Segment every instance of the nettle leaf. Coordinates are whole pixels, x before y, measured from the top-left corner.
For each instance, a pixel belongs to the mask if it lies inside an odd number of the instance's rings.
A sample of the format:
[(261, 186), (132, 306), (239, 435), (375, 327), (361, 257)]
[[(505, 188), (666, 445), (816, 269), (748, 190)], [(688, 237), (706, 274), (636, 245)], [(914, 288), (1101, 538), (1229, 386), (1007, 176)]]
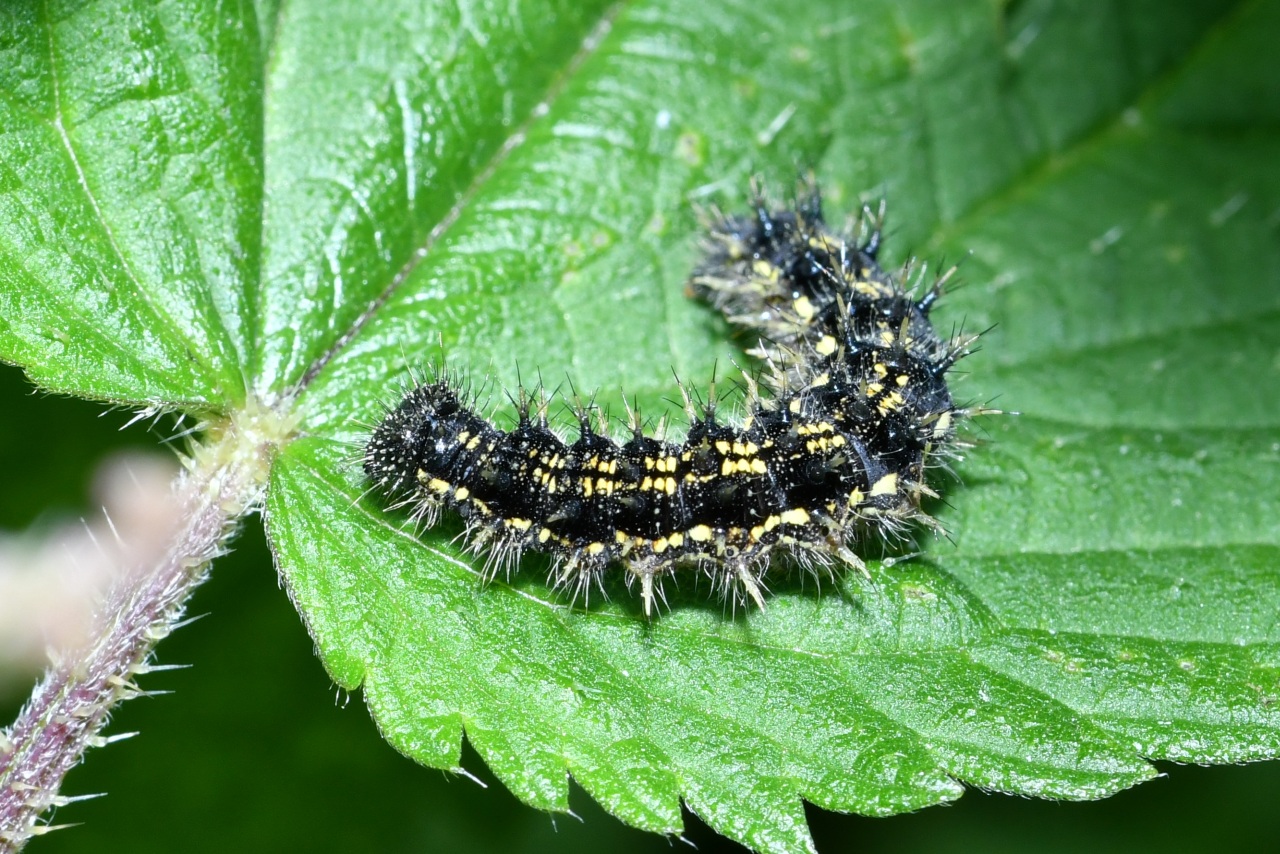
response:
[[(1278, 32), (1274, 6), (1092, 9), (1077, 14), (1034, 3), (1000, 11), (981, 4), (715, 5), (672, 2), (628, 5), (578, 58), (562, 57), (543, 110), (478, 168), (439, 235), (384, 268), (388, 297), (301, 394), (308, 435), (285, 450), (273, 471), (269, 526), (284, 575), (335, 680), (363, 692), (390, 743), (425, 765), (457, 768), (462, 733), (517, 796), (542, 809), (567, 809), (569, 775), (625, 822), (664, 833), (679, 833), (681, 800), (722, 833), (765, 851), (808, 847), (802, 803), (882, 815), (951, 799), (967, 785), (1056, 798), (1099, 798), (1154, 775), (1149, 758), (1221, 763), (1272, 756), (1280, 746), (1276, 557), (1277, 347), (1276, 135), (1251, 128), (1259, 107), (1238, 105), (1230, 132), (1221, 132), (1230, 99), (1260, 93), (1210, 85), (1245, 54), (1264, 56), (1256, 32)], [(483, 586), (448, 525), (421, 535), (367, 496), (351, 450), (412, 367), (447, 351), (451, 365), (510, 384), (536, 370), (550, 386), (565, 377), (616, 402), (619, 387), (661, 412), (674, 392), (669, 370), (700, 380), (733, 356), (720, 323), (681, 292), (695, 254), (697, 200), (741, 204), (748, 175), (760, 172), (785, 186), (804, 164), (814, 165), (836, 210), (885, 193), (893, 204), (893, 251), (954, 258), (973, 250), (943, 322), (982, 328), (998, 322), (963, 389), (1026, 413), (994, 422), (938, 508), (956, 541), (929, 542), (925, 558), (819, 592), (783, 580), (765, 613), (733, 614), (695, 590), (650, 625), (620, 589), (612, 601), (574, 610), (542, 585), (535, 560), (509, 582)], [(341, 170), (354, 185), (370, 165), (325, 160), (315, 171)], [(412, 159), (392, 140), (390, 169)]]
[(262, 100), (259, 44), (253, 18), (207, 4), (161, 4), (105, 0), (91, 3), (6, 3), (0, 11), (0, 359), (22, 365), (34, 381), (47, 388), (100, 399), (214, 409), (243, 401), (252, 335), (252, 303), (260, 266), (262, 190)]
[[(425, 765), (458, 769), (463, 735), (516, 795), (539, 809), (567, 810), (570, 777), (626, 823), (678, 834), (682, 802), (722, 833), (763, 851), (811, 848), (802, 805), (883, 815), (956, 799), (967, 785), (1050, 798), (1099, 798), (1155, 775), (1150, 759), (1233, 763), (1280, 754), (1280, 596), (1277, 467), (1280, 462), (1280, 173), (1280, 94), (1268, 83), (1280, 3), (1095, 3), (703, 2), (356, 3), (332, 1), (288, 4), (45, 4), (0, 16), (0, 123), (0, 353), (48, 387), (111, 399), (233, 409), (248, 395), (295, 412), (300, 434), (275, 457), (266, 505), (279, 570), (336, 683), (362, 692), (389, 743)], [(456, 522), (423, 533), (371, 496), (352, 455), (412, 369), (441, 359), (498, 388), (533, 378), (638, 401), (652, 416), (674, 410), (672, 370), (698, 386), (743, 353), (720, 319), (684, 295), (704, 205), (742, 206), (750, 176), (761, 174), (780, 196), (807, 167), (821, 178), (832, 213), (888, 196), (893, 257), (966, 262), (937, 322), (990, 331), (958, 393), (1024, 413), (988, 421), (935, 511), (951, 532), (913, 561), (821, 587), (779, 576), (766, 611), (734, 614), (689, 579), (670, 612), (648, 623), (620, 583), (609, 600), (574, 608), (544, 585), (539, 560), (488, 586), (455, 541)]]

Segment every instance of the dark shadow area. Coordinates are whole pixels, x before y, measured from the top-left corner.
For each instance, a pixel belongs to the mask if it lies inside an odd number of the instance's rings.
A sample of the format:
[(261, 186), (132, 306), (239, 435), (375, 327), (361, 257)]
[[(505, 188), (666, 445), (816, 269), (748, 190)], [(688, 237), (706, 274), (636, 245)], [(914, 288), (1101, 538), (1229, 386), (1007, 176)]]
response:
[(110, 452), (130, 449), (161, 450), (160, 442), (171, 433), (172, 418), (165, 417), (150, 431), (151, 419), (124, 430), (120, 429), (134, 418), (135, 411), (46, 393), (35, 389), (19, 369), (0, 363), (0, 470), (5, 488), (0, 491), (0, 529), (17, 530), (50, 513), (83, 514), (91, 509), (87, 501), (89, 481), (95, 466)]

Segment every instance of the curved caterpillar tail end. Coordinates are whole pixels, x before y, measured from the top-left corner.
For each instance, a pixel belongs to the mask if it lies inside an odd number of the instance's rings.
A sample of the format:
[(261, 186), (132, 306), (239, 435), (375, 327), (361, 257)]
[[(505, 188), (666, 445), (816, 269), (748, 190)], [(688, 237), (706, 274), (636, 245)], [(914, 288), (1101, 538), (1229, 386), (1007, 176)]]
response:
[(934, 496), (926, 476), (964, 446), (956, 437), (958, 421), (995, 410), (957, 406), (946, 381), (953, 364), (971, 351), (976, 335), (939, 336), (928, 317), (952, 273), (941, 275), (921, 297), (903, 285), (913, 272), (888, 273), (877, 264), (884, 214), (867, 211), (840, 233), (826, 226), (816, 185), (802, 184), (792, 207), (773, 208), (758, 194), (751, 214), (718, 218), (711, 226), (705, 256), (689, 287), (762, 342), (756, 351), (768, 368), (759, 378), (749, 377), (744, 413), (723, 419), (713, 389), (703, 398), (678, 382), (689, 429), (681, 440), (645, 433), (643, 419), (630, 407), (623, 440), (608, 436), (608, 421), (592, 402), (573, 397), (577, 436), (563, 438), (548, 425), (546, 396), (521, 390), (511, 396), (519, 414), (514, 428), (504, 431), (478, 414), (470, 394), (456, 377), (440, 372), (417, 382), (377, 425), (363, 451), (363, 468), (373, 488), (429, 526), (446, 510), (464, 518), (468, 549), (486, 555), (485, 578), (514, 569), (526, 549), (551, 557), (550, 583), (578, 600), (621, 567), (629, 587), (637, 581), (646, 619), (667, 604), (663, 583), (682, 574), (705, 575), (727, 601), (764, 607), (769, 567), (785, 561), (819, 576), (840, 562), (867, 574), (854, 549), (867, 538), (904, 538), (910, 526), (942, 530), (920, 507), (923, 496)]

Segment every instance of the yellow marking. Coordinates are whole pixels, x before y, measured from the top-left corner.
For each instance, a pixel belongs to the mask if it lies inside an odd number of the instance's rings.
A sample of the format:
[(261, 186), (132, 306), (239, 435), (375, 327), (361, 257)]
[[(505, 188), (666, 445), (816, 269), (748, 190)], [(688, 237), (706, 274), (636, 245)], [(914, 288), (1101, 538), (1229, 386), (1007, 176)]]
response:
[(698, 525), (688, 531), (688, 537), (695, 542), (708, 542), (712, 540), (714, 535), (712, 529), (706, 525)]
[(895, 391), (889, 394), (880, 406), (882, 409), (886, 408), (892, 410), (897, 409), (905, 403), (905, 400), (899, 392)]
[(758, 446), (751, 442), (741, 443), (735, 442), (733, 445), (733, 453), (743, 456), (751, 456), (756, 454), (759, 450)]
[(644, 463), (646, 470), (652, 470), (655, 466), (656, 461), (652, 458), (645, 457)]
[(733, 460), (726, 458), (722, 464), (721, 474), (724, 476), (729, 476), (733, 474), (735, 470), (735, 465)]
[(883, 378), (887, 377), (888, 373), (887, 366), (882, 363), (876, 363), (873, 367), (874, 372), (880, 377)]
[(751, 471), (756, 474), (763, 474), (767, 472), (767, 467), (763, 460), (756, 458), (751, 461)]
[(806, 441), (806, 451), (812, 454), (829, 451), (833, 449), (845, 446), (846, 442), (845, 437), (838, 435), (833, 436), (818, 438)]
[(449, 491), (453, 487), (447, 482), (437, 478), (432, 478), (427, 485), (429, 490), (438, 493), (444, 493)]
[(723, 455), (726, 455), (730, 453), (731, 446), (729, 442), (724, 440), (715, 442), (715, 447), (718, 452)]
[[(849, 495), (849, 503), (852, 507), (862, 503), (865, 497), (863, 492), (859, 489), (853, 489)], [(835, 511), (835, 505), (829, 505), (829, 510), (834, 513)]]
[(952, 415), (949, 411), (941, 414), (938, 418), (934, 428), (934, 436), (938, 437), (946, 434), (950, 429), (952, 421)]
[(750, 537), (753, 542), (758, 542), (763, 536), (765, 532), (765, 528), (762, 526), (755, 526), (750, 531)]
[(542, 528), (539, 533), (538, 537), (539, 543), (545, 543), (550, 539), (552, 535), (552, 531), (546, 528)]
[(530, 529), (532, 524), (531, 520), (520, 518), (506, 520), (506, 525), (521, 531), (526, 531)]
[(592, 543), (586, 547), (587, 554), (591, 556), (595, 556), (600, 554), (605, 551), (606, 547), (603, 543)]
[(456, 440), (460, 443), (464, 443), (470, 438), (472, 434), (468, 431), (464, 430), (465, 431), (460, 432)]
[(898, 475), (895, 473), (890, 473), (879, 479), (872, 487), (869, 496), (874, 497), (882, 495), (892, 495), (897, 493), (897, 487)]
[(823, 386), (829, 383), (830, 379), (829, 373), (824, 373), (817, 376), (812, 380), (811, 385), (814, 387), (818, 387)]
[(676, 491), (677, 485), (675, 478), (669, 477), (666, 480), (665, 492), (666, 491), (668, 495), (674, 495)]
[(652, 549), (655, 554), (660, 554), (666, 550), (669, 544), (668, 538), (661, 538), (652, 542)]
[(620, 530), (615, 530), (615, 541), (620, 544), (626, 544), (630, 539), (628, 535), (624, 532)]
[(455, 491), (455, 497), (457, 500), (464, 501), (469, 497), (470, 493), (466, 487), (458, 487)]
[(481, 443), (481, 438), (479, 435), (475, 435), (466, 445), (466, 450), (470, 451), (474, 451)]
[(597, 478), (595, 482), (595, 490), (607, 496), (611, 496), (614, 490), (615, 482), (604, 478)]
[(544, 479), (544, 485), (548, 494), (552, 494), (556, 492), (557, 488), (557, 478), (553, 476), (549, 476)]
[(653, 478), (646, 476), (639, 487), (643, 491), (648, 491), (653, 489)]
[(801, 411), (801, 401), (799, 397), (793, 399), (789, 405), (789, 411), (798, 415)]
[(896, 384), (900, 387), (904, 387), (908, 384), (909, 380), (909, 376), (905, 374), (900, 374), (896, 379)]
[(810, 515), (806, 509), (793, 509), (785, 511), (781, 514), (781, 520), (783, 524), (800, 525), (804, 525), (809, 523), (810, 519)]
[(668, 539), (672, 548), (680, 548), (684, 542), (684, 535), (681, 533), (674, 533), (669, 536)]
[(874, 396), (879, 395), (884, 389), (883, 384), (876, 382), (868, 385), (866, 390), (869, 396)]
[(805, 322), (812, 320), (816, 312), (814, 307), (808, 297), (802, 296), (794, 301), (793, 307), (798, 317)]
[(583, 493), (584, 497), (589, 498), (593, 495), (593, 490), (591, 478), (583, 478), (582, 485)]
[(770, 282), (777, 281), (780, 271), (776, 266), (767, 261), (760, 259), (753, 261), (752, 270), (754, 274)]
[(836, 340), (833, 336), (824, 336), (816, 343), (815, 348), (816, 352), (822, 356), (829, 356), (837, 350), (838, 344)]

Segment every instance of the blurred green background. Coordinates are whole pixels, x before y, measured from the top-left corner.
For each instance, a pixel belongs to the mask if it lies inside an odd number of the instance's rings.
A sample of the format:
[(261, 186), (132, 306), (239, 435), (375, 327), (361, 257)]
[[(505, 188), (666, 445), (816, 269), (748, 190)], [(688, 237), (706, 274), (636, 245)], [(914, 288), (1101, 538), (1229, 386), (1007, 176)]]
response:
[[(680, 843), (626, 828), (577, 791), (572, 816), (550, 816), (519, 805), (491, 776), (473, 753), (464, 753), (464, 766), (488, 786), (418, 767), (382, 743), (359, 697), (337, 693), (312, 653), (310, 640), (278, 582), (256, 517), (195, 597), (190, 613), (207, 615), (159, 645), (159, 662), (190, 664), (191, 668), (145, 676), (143, 688), (172, 690), (170, 695), (137, 699), (120, 708), (107, 733), (139, 731), (137, 738), (94, 751), (68, 779), (63, 794), (108, 793), (106, 797), (62, 808), (52, 822), (81, 824), (31, 843), (29, 852), (274, 851), (653, 851), (680, 850)], [(1034, 801), (972, 791), (954, 805), (887, 819), (835, 815), (809, 808), (819, 851), (1088, 851), (1199, 850), (1255, 852), (1273, 849), (1280, 838), (1280, 762), (1210, 769), (1165, 765), (1168, 776), (1102, 802), (1075, 804)], [(0, 462), (8, 476), (0, 501), (0, 527), (10, 531), (95, 511), (85, 496), (95, 466), (106, 454), (123, 447), (157, 448), (166, 425), (149, 433), (144, 425), (119, 431), (132, 413), (106, 412), (101, 405), (35, 393), (18, 370), (0, 366)], [(11, 721), (29, 687), (30, 678), (0, 673), (0, 715)], [(701, 851), (740, 850), (688, 815), (686, 837)]]

